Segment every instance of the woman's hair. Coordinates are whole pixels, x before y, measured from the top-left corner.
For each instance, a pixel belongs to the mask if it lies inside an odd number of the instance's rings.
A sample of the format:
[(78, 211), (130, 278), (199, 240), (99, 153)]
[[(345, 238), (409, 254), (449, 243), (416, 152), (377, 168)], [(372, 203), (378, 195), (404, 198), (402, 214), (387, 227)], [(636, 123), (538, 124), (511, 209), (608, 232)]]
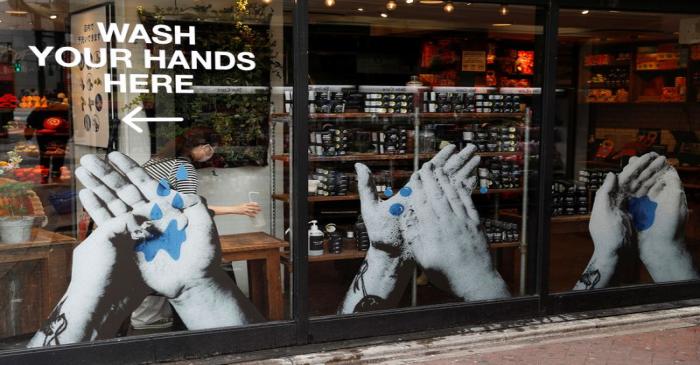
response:
[(220, 137), (212, 129), (203, 127), (194, 127), (187, 130), (183, 133), (175, 137), (175, 139), (166, 143), (158, 154), (161, 157), (184, 157), (189, 159), (191, 155), (191, 151), (198, 146), (209, 144), (216, 147), (220, 142)]

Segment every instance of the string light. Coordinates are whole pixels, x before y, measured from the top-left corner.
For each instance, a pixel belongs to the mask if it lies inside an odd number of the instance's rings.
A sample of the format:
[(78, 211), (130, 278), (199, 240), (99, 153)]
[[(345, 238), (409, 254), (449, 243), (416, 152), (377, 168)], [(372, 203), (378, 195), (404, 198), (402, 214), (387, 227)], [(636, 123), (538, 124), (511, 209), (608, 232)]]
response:
[(584, 10), (580, 12), (582, 13), (581, 14), (585, 15), (589, 14), (589, 10)]
[(386, 13), (380, 13), (380, 16), (383, 18), (388, 18), (388, 14)]
[(508, 7), (505, 5), (501, 5), (500, 10), (499, 8), (499, 13), (504, 16), (508, 15), (509, 11)]
[(413, 0), (405, 0), (405, 3), (407, 4), (411, 4), (415, 1)]
[(389, 0), (386, 4), (386, 6), (387, 10), (392, 11), (396, 9), (397, 7), (397, 3), (393, 0)]
[(335, 0), (324, 0), (324, 2), (327, 7), (331, 7), (335, 5)]
[(453, 1), (447, 1), (444, 6), (443, 9), (445, 12), (450, 13), (454, 10), (454, 4), (451, 2)]

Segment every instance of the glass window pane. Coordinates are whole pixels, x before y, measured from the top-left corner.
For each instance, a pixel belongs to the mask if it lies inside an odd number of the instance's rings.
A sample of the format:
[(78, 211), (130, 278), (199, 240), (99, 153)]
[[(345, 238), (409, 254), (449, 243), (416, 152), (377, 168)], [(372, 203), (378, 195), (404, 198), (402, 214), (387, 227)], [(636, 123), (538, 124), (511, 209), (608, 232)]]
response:
[(697, 92), (698, 66), (696, 25), (698, 16), (686, 14), (668, 14), (566, 9), (561, 12), (558, 48), (559, 52), (555, 160), (555, 182), (553, 186), (553, 209), (551, 221), (550, 286), (552, 291), (584, 290), (636, 284), (697, 279), (694, 261), (698, 254), (696, 225), (698, 164), (697, 153)]
[(290, 87), (292, 1), (139, 2), (126, 0), (107, 5), (60, 1), (48, 5), (18, 2), (0, 3), (0, 170), (0, 348), (50, 346), (140, 334), (227, 327), (288, 318), (289, 280), (280, 261), (289, 244), (278, 217), (288, 216), (289, 205), (272, 200), (273, 186), (287, 189), (289, 170), (271, 160), (272, 153), (290, 146), (289, 135), (271, 123), (271, 115), (285, 106), (282, 90)]
[(310, 216), (309, 245), (309, 297), (311, 315), (344, 314), (370, 310), (442, 303), (504, 298), (525, 294), (527, 274), (525, 250), (528, 207), (524, 196), (537, 193), (526, 185), (536, 167), (538, 110), (540, 79), (538, 60), (541, 27), (535, 25), (536, 7), (450, 2), (331, 2), (311, 1), (310, 5), (309, 56), (310, 168), (309, 172)]

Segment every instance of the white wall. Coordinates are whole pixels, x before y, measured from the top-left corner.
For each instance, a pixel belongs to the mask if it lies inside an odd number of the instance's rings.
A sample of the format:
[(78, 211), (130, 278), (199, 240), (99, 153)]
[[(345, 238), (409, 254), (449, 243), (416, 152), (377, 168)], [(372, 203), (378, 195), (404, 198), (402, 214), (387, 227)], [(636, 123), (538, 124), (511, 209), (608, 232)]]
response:
[[(210, 168), (198, 170), (200, 180), (199, 191), (202, 196), (206, 198), (209, 205), (234, 205), (248, 202), (248, 193), (252, 191), (260, 192), (262, 211), (262, 215), (265, 219), (265, 226), (261, 228), (252, 227), (252, 221), (249, 217), (237, 215), (216, 216), (215, 222), (220, 235), (260, 231), (269, 232), (270, 194), (270, 169), (266, 167), (242, 167), (238, 168)], [(245, 261), (233, 263), (237, 283), (243, 292), (248, 295), (248, 283), (247, 266)]]

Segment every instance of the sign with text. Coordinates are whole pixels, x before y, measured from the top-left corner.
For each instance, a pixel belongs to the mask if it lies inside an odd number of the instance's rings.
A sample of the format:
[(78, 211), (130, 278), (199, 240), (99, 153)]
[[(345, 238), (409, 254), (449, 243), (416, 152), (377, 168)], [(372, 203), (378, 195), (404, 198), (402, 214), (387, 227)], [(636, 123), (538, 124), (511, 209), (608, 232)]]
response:
[[(53, 57), (61, 67), (71, 68), (72, 85), (73, 123), (76, 137), (75, 143), (106, 148), (108, 141), (108, 121), (114, 93), (142, 94), (146, 93), (195, 94), (194, 75), (188, 74), (189, 70), (236, 70), (245, 72), (256, 69), (255, 54), (246, 51), (235, 54), (227, 51), (170, 50), (143, 47), (142, 57), (133, 57), (131, 48), (122, 48), (122, 44), (195, 45), (196, 31), (194, 26), (157, 24), (148, 30), (143, 24), (112, 23), (107, 20), (107, 6), (94, 8), (73, 14), (71, 21), (72, 46), (57, 48), (50, 46), (40, 49), (35, 46), (29, 46), (29, 50), (36, 56), (39, 67), (46, 67), (48, 57)], [(122, 120), (140, 134), (142, 130), (132, 122), (175, 122), (183, 120), (177, 117), (149, 118), (137, 117), (132, 109)], [(154, 73), (145, 73), (154, 68), (165, 71), (177, 69), (178, 74)], [(142, 71), (129, 72), (134, 68)]]
[(106, 62), (98, 58), (107, 56), (97, 51), (108, 47), (107, 43), (101, 38), (96, 25), (99, 22), (103, 23), (107, 22), (107, 7), (98, 7), (71, 15), (71, 45), (77, 49), (86, 50), (90, 53), (91, 65), (87, 65), (82, 58), (78, 65), (70, 68), (71, 84), (72, 123), (75, 144), (106, 148), (109, 140), (109, 129), (110, 109), (112, 97), (104, 88), (105, 83), (104, 76), (110, 72)]
[(461, 68), (463, 72), (484, 72), (486, 69), (486, 52), (482, 51), (462, 51), (462, 66)]

